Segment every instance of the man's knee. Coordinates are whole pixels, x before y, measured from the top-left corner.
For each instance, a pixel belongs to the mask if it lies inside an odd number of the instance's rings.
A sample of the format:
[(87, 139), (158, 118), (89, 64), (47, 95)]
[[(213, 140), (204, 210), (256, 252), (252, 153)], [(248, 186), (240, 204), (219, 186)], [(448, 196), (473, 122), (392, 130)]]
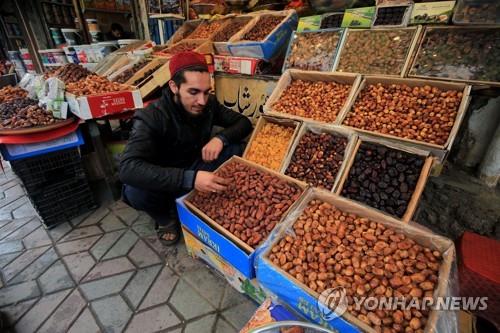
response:
[(149, 212), (150, 211), (154, 211), (158, 212), (171, 210), (174, 205), (175, 197), (166, 193), (155, 192), (142, 189), (138, 188), (128, 185), (124, 185), (123, 193), (124, 201), (132, 207), (138, 210)]

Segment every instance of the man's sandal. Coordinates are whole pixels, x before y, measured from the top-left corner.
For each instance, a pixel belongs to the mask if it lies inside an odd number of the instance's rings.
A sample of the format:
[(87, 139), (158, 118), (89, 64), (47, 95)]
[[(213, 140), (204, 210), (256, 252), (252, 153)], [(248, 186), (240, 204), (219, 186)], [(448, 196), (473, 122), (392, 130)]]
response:
[[(170, 246), (174, 245), (179, 241), (180, 237), (180, 229), (178, 225), (173, 225), (163, 226), (159, 225), (161, 226), (157, 226), (156, 230), (158, 238), (163, 245), (166, 246)], [(174, 239), (167, 239), (164, 237), (168, 235), (174, 235)]]

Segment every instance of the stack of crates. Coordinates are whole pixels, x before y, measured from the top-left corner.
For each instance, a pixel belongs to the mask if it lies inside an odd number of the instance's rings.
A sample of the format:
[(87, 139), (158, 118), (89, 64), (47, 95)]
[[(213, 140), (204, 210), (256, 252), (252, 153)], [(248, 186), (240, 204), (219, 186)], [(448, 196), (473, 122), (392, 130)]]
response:
[(29, 198), (38, 212), (44, 223), (49, 228), (69, 220), (95, 208), (96, 206), (82, 163), (80, 152), (78, 147), (74, 147), (67, 149), (61, 150), (37, 156), (14, 160), (10, 161), (12, 169), (19, 177), (22, 181), (27, 191)]

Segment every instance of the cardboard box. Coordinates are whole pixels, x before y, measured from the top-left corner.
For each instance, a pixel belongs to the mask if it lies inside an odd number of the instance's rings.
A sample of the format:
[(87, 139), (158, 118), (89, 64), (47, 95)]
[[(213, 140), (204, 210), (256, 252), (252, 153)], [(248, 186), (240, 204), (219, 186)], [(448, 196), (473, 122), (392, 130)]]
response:
[(409, 24), (446, 24), (450, 21), (456, 1), (436, 1), (438, 2), (433, 2), (415, 3), (412, 11), (410, 16), (410, 20)]
[[(231, 38), (228, 45), (229, 51), (233, 56), (249, 57), (262, 59), (266, 61), (269, 61), (278, 54), (282, 47), (286, 45), (291, 35), (292, 31), (296, 29), (298, 18), (296, 13), (293, 9), (288, 11), (276, 12), (265, 12), (250, 24), (245, 27), (242, 31)], [(251, 30), (254, 26), (259, 24), (259, 21), (263, 15), (285, 16), (282, 22), (262, 41), (247, 41), (243, 40), (244, 35)]]
[(188, 253), (194, 258), (200, 259), (208, 265), (224, 278), (231, 286), (239, 292), (245, 294), (259, 304), (263, 302), (268, 296), (258, 283), (255, 278), (251, 279), (248, 278), (234, 266), (229, 263), (220, 256), (210, 247), (204, 243), (194, 235), (186, 228), (182, 227), (184, 239)]
[[(409, 223), (413, 216), (416, 210), (431, 171), (432, 166), (434, 161), (433, 157), (430, 156), (428, 151), (423, 151), (415, 148), (407, 147), (403, 145), (392, 144), (386, 141), (378, 139), (371, 139), (362, 135), (357, 142), (356, 145), (348, 159), (343, 173), (339, 181), (338, 186), (335, 192), (337, 195), (341, 195), (343, 189), (346, 182), (349, 177), (350, 171), (353, 165), (360, 146), (363, 143), (370, 143), (402, 151), (420, 156), (425, 159), (424, 163), (420, 172), (420, 174), (410, 200), (408, 202), (406, 211), (404, 215), (401, 219), (404, 223)], [(369, 207), (369, 206), (363, 203), (359, 203), (362, 205)], [(388, 213), (379, 211), (384, 214), (391, 215)], [(376, 208), (370, 207), (372, 209), (377, 210)]]
[[(329, 203), (341, 210), (350, 213), (381, 223), (410, 238), (422, 245), (438, 251), (442, 254), (443, 260), (439, 271), (437, 285), (434, 293), (434, 297), (442, 297), (450, 295), (450, 290), (455, 282), (451, 273), (455, 258), (455, 247), (451, 240), (434, 234), (419, 227), (412, 225), (404, 224), (397, 220), (377, 211), (360, 205), (354, 202), (323, 191), (310, 188), (300, 201), (293, 211), (289, 213), (283, 222), (283, 226), (272, 234), (269, 242), (262, 247), (256, 259), (257, 280), (264, 288), (297, 311), (309, 319), (326, 327), (343, 332), (376, 332), (375, 330), (351, 314), (347, 311), (341, 316), (328, 321), (322, 316), (324, 309), (329, 307), (323, 303), (320, 311), (318, 293), (296, 279), (280, 268), (274, 265), (268, 258), (271, 248), (276, 244), (286, 235), (309, 202), (315, 198)], [(456, 322), (455, 313), (451, 311), (441, 311), (431, 310), (425, 332), (439, 332), (446, 331), (447, 327), (440, 327), (444, 324), (449, 324), (448, 320)]]
[(104, 117), (110, 115), (120, 113), (125, 111), (132, 110), (143, 107), (143, 101), (139, 90), (132, 90), (130, 91), (125, 91), (83, 96), (76, 96), (67, 92), (66, 93), (66, 99), (72, 112), (73, 113), (80, 118), (85, 120)]
[(364, 7), (358, 8), (346, 9), (342, 22), (341, 27), (346, 28), (346, 27), (353, 28), (370, 28), (375, 15), (375, 11), (376, 7)]
[(345, 104), (339, 112), (333, 124), (340, 124), (340, 120), (339, 118), (345, 111), (349, 105), (349, 102), (353, 99), (361, 81), (361, 76), (357, 74), (337, 73), (333, 73), (310, 71), (306, 71), (293, 69), (289, 69), (281, 76), (276, 87), (264, 106), (264, 111), (266, 114), (273, 115), (295, 119), (317, 124), (326, 124), (323, 122), (312, 119), (279, 112), (273, 110), (273, 106), (280, 98), (282, 94), (291, 83), (294, 80), (300, 79), (310, 81), (321, 81), (334, 82), (352, 85), (350, 93), (345, 103)]
[(328, 133), (338, 137), (343, 137), (347, 139), (347, 145), (344, 152), (343, 162), (335, 178), (334, 186), (328, 191), (336, 192), (343, 176), (346, 171), (357, 146), (358, 136), (354, 131), (335, 125), (317, 125), (309, 123), (304, 123), (294, 140), (293, 144), (290, 149), (290, 151), (283, 164), (282, 173), (285, 174), (287, 169), (290, 164), (296, 149), (299, 144), (301, 139), (306, 133), (311, 132), (317, 134), (324, 133)]
[(285, 155), (283, 156), (282, 163), (276, 171), (280, 173), (284, 173), (284, 169), (286, 160), (295, 138), (301, 127), (301, 122), (295, 120), (284, 118), (272, 117), (264, 115), (259, 118), (253, 131), (249, 141), (243, 154), (243, 159), (248, 159), (248, 155), (256, 137), (259, 133), (262, 128), (268, 123), (277, 124), (281, 126), (294, 128), (294, 132), (291, 138), (287, 147)]
[(352, 109), (356, 100), (361, 92), (367, 85), (380, 83), (385, 84), (404, 84), (410, 87), (423, 86), (427, 85), (441, 89), (448, 90), (456, 90), (463, 93), (462, 101), (459, 107), (455, 121), (447, 141), (444, 145), (439, 145), (411, 139), (408, 139), (386, 134), (364, 130), (352, 127), (355, 131), (382, 138), (391, 139), (395, 142), (402, 142), (421, 149), (430, 150), (438, 156), (443, 157), (444, 151), (449, 151), (454, 141), (464, 117), (470, 100), (470, 96), (471, 86), (461, 83), (453, 83), (427, 80), (415, 79), (392, 78), (385, 76), (366, 76), (360, 84), (354, 98), (350, 102), (344, 113), (340, 116), (339, 120), (342, 125)]
[[(224, 31), (228, 25), (235, 21), (239, 21), (243, 23), (246, 21), (248, 22), (239, 30), (244, 30), (247, 26), (252, 25), (254, 20), (258, 18), (254, 15), (241, 15), (239, 16), (231, 19), (213, 35), (214, 37), (216, 36), (218, 32)], [(220, 55), (229, 55), (231, 54), (229, 50), (229, 41), (232, 37), (238, 33), (237, 31), (233, 36), (232, 36), (226, 41), (222, 42), (218, 42), (214, 41), (213, 44), (216, 53)]]
[[(349, 46), (349, 37), (358, 34), (368, 34), (387, 33), (399, 31), (412, 31), (413, 35), (409, 44), (407, 48), (406, 59), (403, 65), (399, 70), (395, 70), (395, 74), (383, 74), (384, 76), (405, 77), (409, 71), (411, 63), (416, 52), (421, 35), (423, 30), (421, 26), (416, 26), (418, 27), (413, 27), (393, 29), (387, 29), (379, 28), (375, 30), (358, 29), (346, 29), (344, 36), (338, 50), (335, 62), (333, 71), (345, 72), (339, 68), (340, 61), (343, 54)], [(361, 74), (372, 75), (376, 75), (379, 73), (359, 73)], [(360, 62), (364, 59), (360, 58)]]
[(259, 67), (263, 62), (261, 59), (241, 57), (226, 56), (220, 55), (213, 55), (214, 64), (214, 68), (216, 72), (223, 72), (233, 74), (241, 74), (252, 75), (256, 74)]
[[(190, 198), (195, 194), (194, 190), (184, 197), (177, 199), (177, 208), (180, 220), (182, 225), (194, 234), (223, 258), (235, 267), (246, 277), (250, 279), (255, 278), (255, 272), (253, 264), (256, 250), (238, 238), (209, 217), (190, 202)], [(294, 183), (304, 190), (306, 189), (307, 185), (294, 179), (270, 170), (251, 162), (235, 156), (223, 164), (220, 168), (234, 161), (248, 165), (254, 168), (274, 175), (289, 182)], [(293, 208), (293, 204), (289, 209)], [(286, 211), (283, 215), (285, 217)]]

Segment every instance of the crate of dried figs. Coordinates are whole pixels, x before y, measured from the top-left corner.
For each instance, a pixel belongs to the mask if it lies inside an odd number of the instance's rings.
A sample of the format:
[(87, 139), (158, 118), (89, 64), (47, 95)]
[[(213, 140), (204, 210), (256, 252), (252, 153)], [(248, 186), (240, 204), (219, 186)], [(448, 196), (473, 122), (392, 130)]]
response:
[(361, 203), (396, 217), (404, 222), (409, 222), (414, 214), (428, 178), (434, 159), (425, 151), (392, 143), (374, 138), (361, 137), (358, 141), (354, 150), (350, 156), (336, 192), (339, 195)]
[(299, 121), (283, 118), (273, 117), (262, 115), (259, 119), (243, 154), (243, 158), (278, 172), (282, 172), (283, 165), (301, 125)]
[(282, 218), (299, 198), (306, 188), (306, 184), (263, 167), (238, 157), (233, 157), (215, 171), (216, 175), (227, 180), (229, 184), (226, 190), (221, 192), (204, 193), (194, 190), (183, 200), (187, 207), (211, 226), (231, 240), (241, 248), (249, 253), (253, 252), (267, 237), (276, 225), (280, 223)]
[(410, 60), (416, 49), (418, 38), (421, 32), (421, 26), (408, 28), (392, 29), (362, 30), (348, 29), (342, 46), (338, 53), (336, 61), (335, 71), (366, 74), (376, 74), (396, 76), (404, 77), (409, 68)]
[(266, 61), (270, 61), (274, 57), (286, 46), (292, 33), (296, 28), (298, 24), (298, 17), (295, 10), (264, 12), (256, 17), (254, 20), (232, 38), (228, 44), (229, 52), (234, 56), (258, 58)]
[(500, 85), (500, 42), (500, 27), (426, 27), (408, 76), (443, 80), (495, 85)]
[(398, 220), (347, 199), (316, 189), (309, 189), (290, 213), (285, 217), (281, 228), (277, 229), (259, 251), (255, 265), (259, 283), (294, 309), (316, 323), (343, 332), (446, 332), (457, 320), (455, 311), (438, 311), (430, 305), (439, 297), (448, 297), (458, 281), (452, 269), (455, 264), (455, 247), (451, 240), (434, 234), (416, 225), (403, 224)]
[(301, 128), (294, 141), (284, 165), (284, 174), (291, 177), (307, 183), (312, 186), (328, 191), (335, 191), (343, 174), (344, 173), (350, 157), (353, 153), (357, 142), (357, 136), (354, 131), (337, 126), (327, 126), (315, 125), (308, 123), (304, 123)]
[(214, 48), (217, 54), (222, 55), (230, 55), (230, 52), (228, 46), (229, 41), (239, 32), (252, 22), (256, 17), (252, 15), (242, 15), (232, 18), (228, 19), (228, 21), (212, 38)]
[(331, 73), (313, 72), (294, 69), (288, 69), (280, 78), (273, 92), (263, 107), (266, 114), (287, 117), (310, 122), (336, 124), (338, 123), (338, 116), (342, 114), (352, 98), (353, 98), (361, 79), (360, 75), (345, 73)]
[(471, 86), (461, 83), (454, 83), (415, 79), (390, 78), (382, 76), (372, 76), (364, 78), (345, 113), (341, 115), (339, 120), (342, 125), (352, 127), (357, 131), (411, 144), (420, 147), (431, 148), (437, 150), (450, 150), (466, 111), (470, 98)]
[(329, 72), (333, 70), (335, 58), (342, 40), (345, 29), (325, 29), (316, 31), (294, 32), (289, 44), (283, 67), (283, 72), (287, 69), (292, 68), (304, 70)]

